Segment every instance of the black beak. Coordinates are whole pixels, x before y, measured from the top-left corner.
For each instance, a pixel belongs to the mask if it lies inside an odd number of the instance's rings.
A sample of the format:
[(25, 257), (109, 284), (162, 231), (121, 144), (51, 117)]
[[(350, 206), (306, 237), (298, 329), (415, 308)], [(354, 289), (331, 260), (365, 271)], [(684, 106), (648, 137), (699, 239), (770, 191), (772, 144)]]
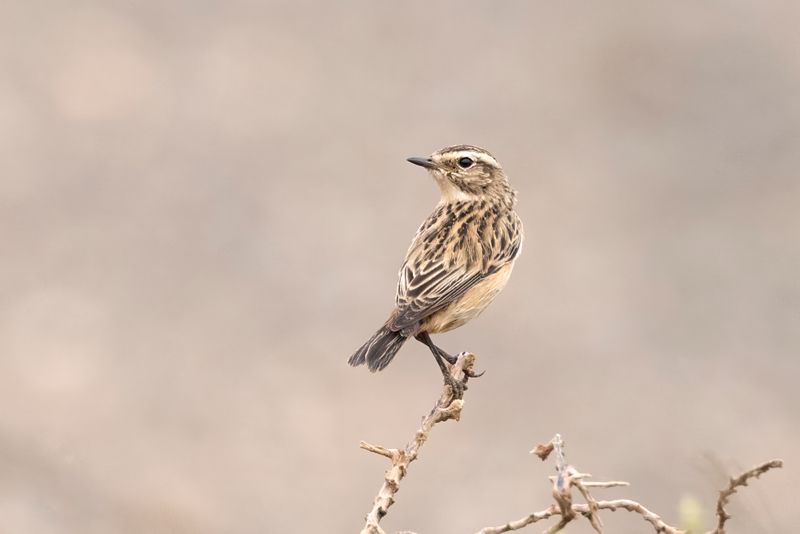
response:
[(431, 158), (415, 157), (407, 158), (407, 161), (416, 165), (418, 165), (426, 168), (431, 169), (436, 167), (435, 163), (433, 162)]

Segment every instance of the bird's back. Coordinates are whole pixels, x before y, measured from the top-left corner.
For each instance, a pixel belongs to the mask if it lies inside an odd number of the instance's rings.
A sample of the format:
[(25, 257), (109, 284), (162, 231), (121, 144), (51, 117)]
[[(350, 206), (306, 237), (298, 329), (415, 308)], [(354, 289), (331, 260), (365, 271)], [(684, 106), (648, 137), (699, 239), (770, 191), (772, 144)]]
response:
[[(401, 329), (418, 328), (425, 319), (451, 307), (469, 293), (470, 298), (461, 304), (474, 303), (478, 314), (503, 287), (510, 274), (511, 266), (521, 247), (522, 225), (514, 210), (506, 204), (483, 199), (441, 203), (421, 226), (412, 242), (400, 271), (396, 299), (396, 308), (393, 326)], [(474, 316), (461, 309), (463, 319), (446, 329), (456, 328)], [(441, 325), (435, 331), (443, 331)]]

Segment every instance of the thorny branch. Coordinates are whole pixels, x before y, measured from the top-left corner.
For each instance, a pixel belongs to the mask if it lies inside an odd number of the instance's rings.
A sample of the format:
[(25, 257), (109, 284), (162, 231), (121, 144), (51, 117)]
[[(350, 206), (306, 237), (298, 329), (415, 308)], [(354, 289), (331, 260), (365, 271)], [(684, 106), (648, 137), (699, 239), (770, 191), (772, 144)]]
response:
[[(500, 526), (483, 528), (477, 534), (500, 534), (520, 529), (528, 525), (555, 515), (561, 515), (560, 521), (545, 533), (553, 534), (563, 529), (566, 524), (580, 517), (586, 517), (596, 532), (603, 534), (603, 526), (597, 513), (601, 510), (612, 510), (623, 509), (641, 515), (644, 520), (651, 524), (657, 534), (686, 534), (685, 532), (667, 524), (656, 514), (637, 502), (629, 499), (605, 500), (596, 501), (587, 488), (602, 488), (618, 486), (628, 486), (626, 482), (615, 481), (607, 482), (595, 482), (585, 481), (590, 475), (579, 471), (566, 463), (561, 436), (557, 434), (548, 444), (539, 444), (532, 452), (544, 460), (554, 451), (557, 475), (549, 478), (553, 481), (553, 496), (557, 503), (544, 510)], [(782, 467), (782, 460), (772, 460), (756, 467), (731, 480), (728, 487), (721, 491), (717, 505), (718, 527), (705, 534), (725, 534), (724, 522), (731, 517), (724, 509), (730, 496), (734, 494), (739, 487), (746, 486), (749, 479), (756, 478), (770, 469)], [(587, 504), (572, 504), (571, 487), (577, 488)]]
[[(638, 502), (628, 499), (596, 500), (589, 490), (623, 486), (628, 486), (628, 482), (616, 481), (597, 482), (587, 480), (592, 475), (580, 471), (566, 462), (562, 437), (558, 433), (549, 443), (537, 445), (531, 452), (544, 461), (554, 452), (557, 475), (549, 477), (552, 482), (552, 492), (555, 502), (545, 509), (499, 526), (482, 528), (477, 534), (499, 534), (519, 530), (531, 524), (556, 516), (560, 517), (559, 522), (546, 530), (544, 534), (554, 534), (560, 531), (570, 522), (585, 517), (597, 534), (603, 534), (604, 528), (599, 515), (600, 510), (614, 511), (621, 509), (636, 513), (652, 526), (657, 534), (686, 534), (686, 532), (664, 522), (661, 517)], [(449, 385), (445, 385), (439, 400), (429, 414), (425, 416), (412, 441), (403, 449), (389, 449), (361, 441), (360, 447), (390, 459), (392, 464), (385, 474), (383, 483), (366, 518), (366, 523), (360, 534), (385, 534), (379, 523), (393, 503), (401, 481), (407, 473), (409, 464), (417, 458), (418, 452), (435, 424), (452, 419), (459, 420), (463, 404), (463, 391), (455, 392)], [(738, 488), (748, 485), (748, 481), (759, 476), (769, 470), (783, 466), (782, 460), (776, 459), (759, 465), (730, 480), (728, 487), (720, 491), (716, 507), (717, 527), (705, 534), (725, 534), (724, 524), (731, 517), (725, 508), (731, 496), (736, 493)], [(463, 351), (450, 369), (451, 376), (463, 385), (473, 373), (475, 356)], [(572, 489), (576, 490), (586, 503), (574, 503)]]
[[(409, 464), (417, 458), (418, 452), (427, 439), (430, 432), (435, 424), (452, 419), (459, 420), (463, 404), (463, 390), (456, 392), (445, 383), (441, 396), (429, 414), (423, 418), (422, 422), (413, 439), (404, 449), (389, 449), (362, 441), (360, 447), (366, 450), (389, 458), (392, 464), (385, 474), (383, 484), (374, 500), (372, 508), (366, 517), (366, 523), (360, 534), (385, 534), (378, 522), (386, 515), (389, 507), (394, 503), (400, 482), (406, 475)], [(463, 352), (458, 355), (456, 363), (450, 366), (450, 375), (464, 386), (469, 376), (474, 376), (474, 365), (475, 357), (471, 353)]]
[(731, 518), (730, 514), (724, 508), (728, 503), (729, 498), (735, 493), (739, 487), (748, 486), (748, 480), (752, 478), (758, 478), (760, 475), (773, 468), (780, 468), (783, 464), (782, 460), (776, 459), (760, 465), (743, 473), (735, 478), (731, 478), (728, 487), (720, 491), (716, 507), (716, 514), (718, 518), (717, 528), (706, 534), (725, 534), (725, 530), (724, 526), (726, 521)]

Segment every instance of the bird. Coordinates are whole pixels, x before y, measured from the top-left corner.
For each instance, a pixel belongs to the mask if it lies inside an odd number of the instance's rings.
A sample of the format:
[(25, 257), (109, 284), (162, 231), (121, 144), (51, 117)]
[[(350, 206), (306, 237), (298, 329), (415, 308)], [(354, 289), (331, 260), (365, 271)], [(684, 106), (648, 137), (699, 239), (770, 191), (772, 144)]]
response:
[(430, 336), (458, 328), (480, 314), (507, 284), (515, 262), (522, 249), (523, 225), (515, 210), (516, 194), (499, 162), (485, 149), (471, 145), (456, 145), (443, 148), (426, 157), (409, 157), (406, 161), (427, 169), (440, 190), (440, 200), (428, 218), (419, 226), (400, 269), (394, 308), (385, 322), (347, 361), (352, 366), (366, 365), (371, 372), (381, 371), (389, 364), (406, 341), (413, 337), (428, 347), (440, 369), (446, 383), (457, 388), (444, 361), (454, 364), (457, 359), (435, 345)]

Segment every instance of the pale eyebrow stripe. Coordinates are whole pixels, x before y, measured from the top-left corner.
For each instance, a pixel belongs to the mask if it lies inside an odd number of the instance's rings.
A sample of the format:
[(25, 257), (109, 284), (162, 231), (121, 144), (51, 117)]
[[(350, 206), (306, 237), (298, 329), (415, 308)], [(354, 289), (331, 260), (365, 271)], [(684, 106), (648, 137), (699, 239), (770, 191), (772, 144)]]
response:
[(463, 157), (470, 157), (486, 163), (489, 163), (495, 167), (499, 167), (499, 164), (496, 159), (487, 153), (467, 150), (460, 150), (453, 153), (452, 159), (457, 160)]

